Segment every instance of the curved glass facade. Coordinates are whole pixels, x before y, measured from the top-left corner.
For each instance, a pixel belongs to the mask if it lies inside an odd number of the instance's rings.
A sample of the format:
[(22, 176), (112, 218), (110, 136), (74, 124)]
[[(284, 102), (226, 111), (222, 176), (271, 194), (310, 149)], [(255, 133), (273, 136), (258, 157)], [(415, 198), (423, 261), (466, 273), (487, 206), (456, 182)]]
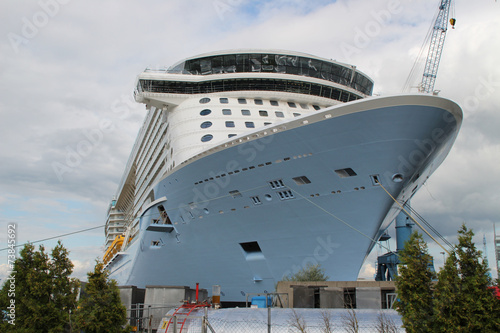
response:
[(347, 67), (336, 63), (305, 57), (279, 54), (245, 53), (243, 54), (237, 54), (219, 55), (187, 60), (168, 69), (167, 73), (175, 73), (199, 75), (204, 75), (230, 73), (253, 73), (257, 72), (280, 73), (312, 77), (326, 80), (350, 87), (366, 95), (371, 95), (373, 88), (373, 82), (366, 76), (356, 71), (351, 67)]
[(345, 102), (351, 101), (363, 98), (362, 96), (329, 86), (300, 81), (273, 79), (238, 79), (218, 80), (199, 82), (184, 82), (176, 81), (148, 80), (140, 79), (138, 84), (137, 91), (142, 92), (182, 94), (197, 94), (236, 91), (266, 91), (287, 92), (318, 96), (340, 101)]

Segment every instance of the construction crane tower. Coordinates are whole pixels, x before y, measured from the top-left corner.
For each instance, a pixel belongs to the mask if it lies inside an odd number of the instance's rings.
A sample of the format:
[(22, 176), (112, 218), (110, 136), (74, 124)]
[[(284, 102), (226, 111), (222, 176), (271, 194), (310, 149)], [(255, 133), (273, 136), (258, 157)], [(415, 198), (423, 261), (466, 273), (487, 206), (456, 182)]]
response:
[[(452, 6), (452, 0), (441, 0), (439, 11), (432, 30), (429, 48), (421, 83), (418, 90), (423, 93), (434, 93), (434, 86), (443, 49), (448, 25), (448, 20), (451, 4)], [(454, 27), (456, 20), (453, 18), (449, 20), (450, 24)]]

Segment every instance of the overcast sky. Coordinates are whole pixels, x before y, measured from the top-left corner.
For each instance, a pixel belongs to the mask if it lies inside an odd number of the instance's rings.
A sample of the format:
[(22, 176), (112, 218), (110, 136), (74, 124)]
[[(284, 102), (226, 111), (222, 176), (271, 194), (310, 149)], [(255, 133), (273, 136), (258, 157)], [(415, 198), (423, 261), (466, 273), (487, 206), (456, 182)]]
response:
[[(143, 106), (132, 101), (135, 77), (147, 67), (168, 66), (186, 57), (210, 51), (238, 48), (270, 48), (299, 51), (352, 64), (375, 80), (374, 94), (387, 95), (400, 93), (436, 12), (439, 0), (185, 0), (42, 0), (38, 1), (2, 0), (0, 7), (0, 248), (6, 248), (9, 224), (17, 224), (16, 239), (19, 244), (104, 225), (108, 205), (116, 190), (134, 141), (145, 114)], [(463, 221), (474, 230), (478, 248), (483, 249), (483, 234), (486, 238), (492, 276), (496, 277), (493, 238), (493, 223), (499, 221), (500, 203), (500, 55), (500, 4), (492, 0), (457, 0), (453, 16), (457, 19), (456, 29), (448, 31), (436, 85), (442, 96), (456, 101), (464, 109), (464, 122), (456, 143), (447, 159), (412, 200), (413, 207), (452, 242), (456, 242), (456, 232)], [(84, 279), (103, 252), (104, 230), (100, 229), (61, 238), (75, 265), (75, 276)], [(362, 277), (373, 278), (376, 250), (362, 269)], [(8, 272), (7, 251), (0, 251), (0, 279)], [(438, 266), (443, 262), (440, 248), (429, 241), (429, 246)], [(48, 250), (56, 244), (56, 240), (42, 242)]]

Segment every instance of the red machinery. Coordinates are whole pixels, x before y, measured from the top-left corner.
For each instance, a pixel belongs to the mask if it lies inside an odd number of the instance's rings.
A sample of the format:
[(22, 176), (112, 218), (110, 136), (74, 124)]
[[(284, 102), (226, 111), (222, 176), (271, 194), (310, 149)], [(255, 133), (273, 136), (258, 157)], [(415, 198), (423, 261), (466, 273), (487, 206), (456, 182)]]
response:
[(494, 286), (492, 287), (488, 287), (488, 289), (492, 291), (493, 295), (498, 299), (500, 300), (500, 288), (498, 286)]
[[(196, 301), (191, 303), (189, 301), (185, 301), (184, 304), (177, 308), (168, 322), (165, 328), (165, 332), (169, 332), (169, 327), (172, 332), (174, 325), (174, 321), (175, 319), (178, 332), (182, 332), (184, 326), (188, 320), (188, 316), (194, 311), (203, 308), (208, 308), (212, 305), (207, 302), (208, 301), (199, 302), (199, 283), (196, 283)], [(180, 317), (176, 316), (180, 315)]]

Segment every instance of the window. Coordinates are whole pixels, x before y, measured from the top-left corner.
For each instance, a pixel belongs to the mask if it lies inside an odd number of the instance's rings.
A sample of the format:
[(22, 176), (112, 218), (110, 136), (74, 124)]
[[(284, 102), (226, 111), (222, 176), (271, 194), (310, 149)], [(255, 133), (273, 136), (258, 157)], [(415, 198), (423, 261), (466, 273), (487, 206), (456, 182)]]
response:
[(240, 243), (240, 245), (245, 252), (248, 253), (258, 252), (262, 252), (260, 247), (258, 243), (255, 241), (252, 242)]
[(203, 142), (207, 142), (213, 139), (213, 135), (209, 134), (205, 135), (201, 138), (202, 143)]
[(247, 104), (247, 102), (245, 98), (238, 98), (238, 103), (241, 104)]
[(228, 134), (228, 138), (230, 138), (235, 136), (238, 134)]
[(223, 109), (222, 112), (223, 115), (230, 115), (232, 114), (231, 109)]
[(270, 104), (273, 106), (279, 106), (279, 105), (278, 101), (272, 100), (270, 100)]
[(293, 116), (296, 117), (300, 116), (302, 114), (298, 113), (293, 113)]
[(237, 190), (232, 190), (234, 191), (229, 191), (229, 193), (233, 198), (242, 197), (242, 194)]
[(302, 109), (309, 109), (309, 106), (306, 104), (301, 103), (300, 106)]
[(242, 109), (241, 112), (241, 114), (245, 116), (249, 116), (251, 115), (250, 110), (244, 109)]
[(353, 309), (357, 308), (356, 307), (356, 289), (354, 288), (345, 288), (344, 291), (344, 308)]
[(245, 126), (248, 128), (255, 128), (254, 122), (245, 122)]
[(205, 104), (210, 102), (212, 100), (209, 98), (204, 98), (200, 99), (199, 103), (201, 104)]
[(288, 102), (288, 106), (292, 108), (296, 108), (297, 107), (295, 103), (293, 102)]
[(164, 224), (172, 224), (172, 223), (163, 205), (159, 205), (157, 208), (160, 214), (161, 219)]
[(305, 176), (299, 176), (301, 177), (297, 177), (293, 178), (293, 179), (297, 185), (302, 185), (311, 183), (311, 181)]
[(268, 112), (264, 110), (260, 110), (259, 113), (260, 116), (266, 117), (268, 116)]
[(205, 109), (201, 111), (200, 114), (201, 116), (205, 116), (210, 114), (211, 112), (211, 110), (209, 109)]
[(282, 179), (278, 179), (278, 180), (269, 181), (268, 183), (271, 187), (272, 189), (276, 189), (285, 187), (285, 186)]
[(208, 128), (212, 126), (212, 122), (208, 121), (204, 122), (203, 122), (200, 127), (203, 128)]
[(313, 105), (313, 108), (316, 110), (320, 110), (321, 109), (320, 106), (316, 105)]
[(230, 128), (235, 127), (235, 125), (234, 121), (226, 121), (225, 124), (226, 127)]
[(283, 118), (284, 116), (283, 112), (279, 111), (275, 111), (275, 113), (276, 117)]
[(254, 102), (256, 105), (263, 105), (263, 100), (261, 99), (255, 99)]
[(250, 197), (252, 201), (254, 204), (255, 205), (263, 204), (262, 203), (259, 197), (260, 196), (252, 196), (254, 197)]
[(228, 104), (228, 98), (219, 98), (220, 103), (223, 104)]
[(355, 171), (351, 168), (344, 168), (346, 169), (341, 169), (335, 170), (335, 171), (340, 178), (345, 178), (357, 175)]
[(264, 122), (264, 126), (267, 126), (273, 124), (270, 122)]
[(280, 200), (287, 200), (295, 198), (291, 190), (286, 190), (284, 191), (277, 192), (278, 196), (279, 196)]

